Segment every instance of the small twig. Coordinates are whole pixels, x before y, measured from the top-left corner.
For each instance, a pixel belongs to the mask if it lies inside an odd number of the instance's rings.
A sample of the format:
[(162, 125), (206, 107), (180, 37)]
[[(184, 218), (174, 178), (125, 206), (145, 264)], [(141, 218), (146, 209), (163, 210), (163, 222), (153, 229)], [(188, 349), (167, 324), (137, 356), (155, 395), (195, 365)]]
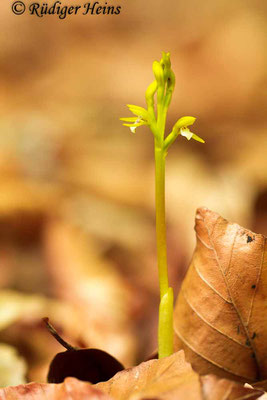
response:
[(62, 346), (68, 350), (77, 350), (79, 349), (74, 347), (68, 343), (62, 338), (51, 324), (50, 325), (49, 318), (47, 317), (42, 318), (42, 319), (45, 324), (47, 328), (51, 334)]

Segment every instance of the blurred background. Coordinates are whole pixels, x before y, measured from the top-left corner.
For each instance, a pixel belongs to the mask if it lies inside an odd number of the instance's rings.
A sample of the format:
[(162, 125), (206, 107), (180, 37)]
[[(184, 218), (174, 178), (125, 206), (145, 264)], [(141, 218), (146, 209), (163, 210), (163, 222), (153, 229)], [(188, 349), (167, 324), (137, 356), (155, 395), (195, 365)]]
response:
[(177, 294), (191, 257), (195, 242), (194, 215), (197, 207), (206, 206), (227, 218), (260, 233), (267, 234), (267, 126), (266, 25), (267, 5), (266, 0), (205, 0), (113, 1), (123, 7), (120, 15), (90, 16), (69, 16), (63, 21), (54, 16), (12, 15), (10, 1), (4, 0), (0, 6), (0, 334), (0, 386), (35, 380), (44, 383), (49, 363), (56, 353), (63, 350), (48, 333), (41, 322), (41, 317), (47, 316), (63, 336), (74, 345), (85, 347), (97, 347), (110, 352), (129, 367), (143, 360), (156, 348), (158, 296), (155, 237), (153, 137), (146, 127), (137, 128), (135, 136), (119, 122), (119, 117), (130, 116), (124, 104), (130, 103), (144, 106), (144, 91), (152, 79), (152, 61), (161, 57), (161, 50), (170, 51), (177, 84), (168, 118), (168, 131), (180, 116), (193, 115), (197, 120), (192, 130), (207, 141), (205, 145), (180, 137), (169, 151), (167, 161), (166, 196), (170, 281)]

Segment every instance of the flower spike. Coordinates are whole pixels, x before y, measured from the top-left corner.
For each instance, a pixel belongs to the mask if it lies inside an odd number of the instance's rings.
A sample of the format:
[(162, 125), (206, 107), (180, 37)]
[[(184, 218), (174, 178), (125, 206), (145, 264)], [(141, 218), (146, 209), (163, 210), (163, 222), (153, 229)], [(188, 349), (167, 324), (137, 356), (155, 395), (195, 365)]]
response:
[(158, 350), (159, 358), (169, 356), (173, 351), (173, 291), (169, 286), (167, 260), (166, 235), (165, 206), (165, 161), (168, 150), (170, 146), (180, 134), (188, 140), (193, 139), (204, 144), (204, 140), (199, 137), (187, 128), (195, 123), (196, 118), (189, 116), (181, 117), (175, 124), (170, 134), (165, 138), (165, 130), (167, 114), (175, 86), (175, 75), (171, 68), (170, 53), (162, 52), (162, 57), (160, 61), (154, 61), (152, 68), (155, 80), (146, 88), (145, 97), (147, 109), (134, 105), (127, 105), (129, 109), (134, 115), (134, 117), (121, 118), (125, 125), (134, 133), (137, 127), (144, 125), (148, 125), (154, 136), (155, 174), (156, 226), (157, 252), (160, 294), (159, 320), (158, 333)]

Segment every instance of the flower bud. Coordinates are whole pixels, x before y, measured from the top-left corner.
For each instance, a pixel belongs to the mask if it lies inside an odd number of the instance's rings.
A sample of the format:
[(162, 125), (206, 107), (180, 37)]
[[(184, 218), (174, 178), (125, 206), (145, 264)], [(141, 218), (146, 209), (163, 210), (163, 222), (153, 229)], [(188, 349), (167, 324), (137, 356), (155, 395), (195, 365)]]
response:
[(155, 80), (149, 85), (146, 91), (145, 98), (146, 96), (146, 101), (148, 106), (153, 106), (154, 104), (154, 96), (157, 89), (157, 81)]
[(167, 82), (167, 91), (169, 91), (173, 92), (175, 85), (175, 75), (171, 69), (170, 72)]
[(168, 109), (169, 106), (171, 101), (173, 90), (174, 92), (175, 82), (175, 76), (172, 70), (170, 70), (170, 74), (168, 78), (167, 79), (166, 95), (165, 98), (165, 107)]
[(170, 52), (167, 53), (163, 52), (162, 52), (161, 65), (164, 64), (164, 65), (167, 70), (169, 70), (171, 66), (170, 56)]
[(164, 75), (164, 79), (166, 80), (168, 79), (170, 75), (171, 69), (170, 53), (168, 52), (169, 53), (162, 52), (162, 57), (160, 61), (160, 63), (163, 69)]
[(163, 69), (161, 65), (158, 61), (154, 61), (153, 64), (153, 72), (155, 77), (158, 84), (159, 85), (164, 85), (164, 74)]

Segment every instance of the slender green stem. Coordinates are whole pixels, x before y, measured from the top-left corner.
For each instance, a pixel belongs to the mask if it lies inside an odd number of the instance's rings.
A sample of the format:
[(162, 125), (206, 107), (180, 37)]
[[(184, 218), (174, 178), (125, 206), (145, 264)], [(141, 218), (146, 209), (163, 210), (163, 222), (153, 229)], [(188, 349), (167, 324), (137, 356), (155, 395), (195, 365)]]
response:
[(158, 349), (159, 359), (170, 355), (173, 353), (173, 289), (168, 287), (168, 291), (164, 295), (161, 300), (159, 310), (159, 316), (158, 339)]
[(162, 139), (160, 148), (155, 143), (155, 187), (156, 209), (156, 225), (157, 247), (158, 270), (160, 287), (160, 300), (159, 315), (158, 338), (158, 349), (159, 359), (170, 355), (173, 353), (173, 326), (172, 322), (173, 318), (173, 293), (171, 288), (169, 288), (168, 276), (167, 259), (166, 234), (165, 202), (165, 161), (166, 153), (164, 149), (164, 142)]
[(165, 209), (165, 156), (163, 148), (158, 148), (155, 144), (155, 188), (156, 210), (156, 226), (157, 248), (158, 269), (160, 286), (160, 297), (162, 298), (168, 289), (168, 278), (167, 261), (166, 238), (166, 232)]

